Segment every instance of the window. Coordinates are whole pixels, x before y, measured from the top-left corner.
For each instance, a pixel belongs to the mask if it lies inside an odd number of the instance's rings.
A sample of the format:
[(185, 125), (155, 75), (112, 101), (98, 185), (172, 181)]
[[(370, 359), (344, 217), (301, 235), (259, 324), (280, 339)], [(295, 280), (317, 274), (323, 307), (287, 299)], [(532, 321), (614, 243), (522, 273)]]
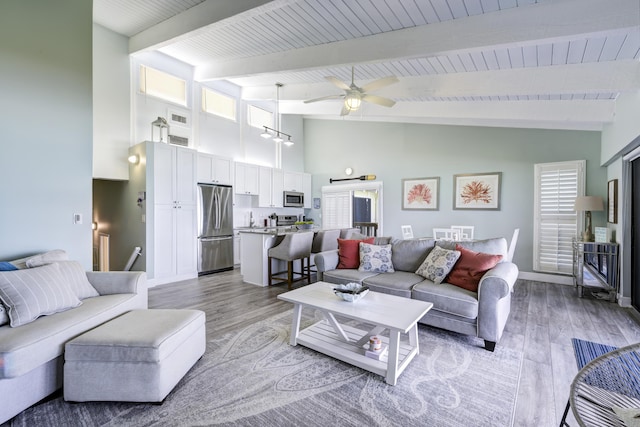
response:
[(534, 239), (534, 270), (543, 272), (569, 274), (572, 272), (572, 239), (576, 237), (578, 230), (582, 225), (581, 217), (573, 210), (575, 198), (584, 194), (584, 178), (585, 160), (565, 162), (540, 164), (535, 165)]
[(376, 181), (372, 182), (353, 184), (335, 184), (322, 187), (322, 229), (348, 228), (353, 227), (355, 206), (354, 205), (354, 196), (364, 196), (369, 202), (368, 209), (371, 221), (378, 223), (378, 235), (382, 235), (382, 204), (383, 206), (382, 182)]
[(352, 191), (343, 191), (341, 192), (323, 193), (322, 202), (322, 221), (323, 229), (329, 229), (350, 228), (352, 225), (352, 209), (351, 205)]
[(252, 105), (248, 105), (247, 116), (247, 121), (250, 126), (262, 129), (265, 126), (273, 128), (273, 113), (269, 111), (262, 109)]
[(202, 88), (202, 111), (225, 118), (236, 121), (236, 99), (218, 92), (206, 88)]
[(153, 96), (171, 102), (185, 106), (187, 105), (186, 88), (186, 81), (164, 72), (140, 65), (140, 91), (145, 94)]

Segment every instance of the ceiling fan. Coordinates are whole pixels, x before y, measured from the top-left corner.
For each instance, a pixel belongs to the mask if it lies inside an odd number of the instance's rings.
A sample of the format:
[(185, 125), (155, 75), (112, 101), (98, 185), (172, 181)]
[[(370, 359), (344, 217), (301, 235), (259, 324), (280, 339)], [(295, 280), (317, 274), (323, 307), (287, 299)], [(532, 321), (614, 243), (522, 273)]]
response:
[(379, 79), (369, 83), (361, 87), (356, 86), (354, 82), (354, 67), (352, 67), (352, 76), (351, 85), (348, 85), (334, 76), (327, 76), (324, 78), (339, 88), (344, 90), (346, 94), (336, 95), (331, 95), (303, 101), (308, 103), (332, 99), (337, 99), (344, 98), (344, 103), (340, 115), (343, 116), (347, 115), (351, 112), (358, 110), (362, 101), (371, 103), (387, 107), (392, 107), (396, 102), (387, 98), (369, 94), (371, 92), (400, 81), (395, 76), (391, 76)]

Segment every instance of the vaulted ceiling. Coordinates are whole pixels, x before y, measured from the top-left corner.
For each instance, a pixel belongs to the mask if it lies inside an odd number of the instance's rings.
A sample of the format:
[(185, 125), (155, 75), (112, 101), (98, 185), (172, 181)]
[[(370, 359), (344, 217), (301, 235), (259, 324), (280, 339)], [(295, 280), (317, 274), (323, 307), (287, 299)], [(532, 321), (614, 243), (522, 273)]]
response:
[(395, 100), (395, 106), (389, 108), (367, 103), (343, 120), (397, 121), (423, 123), (561, 129), (599, 130), (614, 118), (617, 98), (621, 93), (640, 91), (640, 0), (205, 0), (94, 0), (94, 22), (129, 38), (130, 54), (155, 50), (195, 66), (196, 81), (227, 80), (242, 87), (243, 98), (251, 100), (276, 99), (276, 83), (284, 84), (279, 92), (281, 113), (302, 114), (309, 117), (339, 119), (342, 102), (339, 98), (306, 104), (303, 100), (345, 93), (324, 78), (332, 75), (350, 85), (353, 66), (357, 86), (391, 75), (397, 76), (400, 82), (377, 90), (374, 94)]

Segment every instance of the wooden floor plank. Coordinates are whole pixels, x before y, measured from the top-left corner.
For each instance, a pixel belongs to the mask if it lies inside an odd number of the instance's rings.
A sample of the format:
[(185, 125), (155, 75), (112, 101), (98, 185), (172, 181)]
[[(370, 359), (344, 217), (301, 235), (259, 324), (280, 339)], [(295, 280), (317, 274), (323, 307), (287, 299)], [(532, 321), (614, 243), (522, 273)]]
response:
[[(631, 309), (587, 296), (578, 299), (575, 287), (524, 280), (518, 280), (512, 293), (511, 312), (501, 340), (497, 345), (523, 352), (523, 362), (517, 399), (514, 426), (557, 426), (566, 403), (570, 383), (577, 371), (570, 339), (574, 337), (619, 346), (640, 342), (640, 329), (637, 315)], [(277, 295), (287, 291), (286, 285), (263, 287), (244, 283), (238, 269), (224, 272), (155, 287), (149, 290), (149, 308), (197, 308), (203, 310), (207, 317), (207, 338), (211, 340), (289, 310), (293, 305), (277, 299)], [(315, 319), (316, 313), (303, 311), (303, 318)], [(568, 419), (571, 425), (576, 425), (571, 413)], [(483, 391), (480, 384), (478, 391)]]

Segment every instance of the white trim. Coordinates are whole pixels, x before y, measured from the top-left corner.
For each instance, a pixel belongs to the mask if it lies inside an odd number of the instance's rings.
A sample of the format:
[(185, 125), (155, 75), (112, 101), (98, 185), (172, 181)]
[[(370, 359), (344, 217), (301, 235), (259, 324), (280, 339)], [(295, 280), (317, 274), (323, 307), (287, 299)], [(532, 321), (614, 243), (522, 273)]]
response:
[(526, 272), (520, 271), (517, 279), (536, 281), (548, 283), (552, 283), (573, 286), (573, 277), (569, 276), (548, 274), (535, 272)]
[[(376, 206), (378, 218), (378, 235), (380, 236), (384, 235), (383, 228), (383, 210), (384, 205), (383, 196), (383, 181), (359, 181), (355, 183), (335, 184), (322, 186), (321, 191), (322, 195), (331, 193), (364, 190), (377, 191), (378, 195), (378, 206)], [(322, 205), (324, 210), (324, 202)]]
[(639, 146), (635, 148), (635, 149), (623, 156), (623, 160), (625, 161), (629, 161), (630, 162), (636, 160), (639, 156), (640, 158), (640, 146)]

